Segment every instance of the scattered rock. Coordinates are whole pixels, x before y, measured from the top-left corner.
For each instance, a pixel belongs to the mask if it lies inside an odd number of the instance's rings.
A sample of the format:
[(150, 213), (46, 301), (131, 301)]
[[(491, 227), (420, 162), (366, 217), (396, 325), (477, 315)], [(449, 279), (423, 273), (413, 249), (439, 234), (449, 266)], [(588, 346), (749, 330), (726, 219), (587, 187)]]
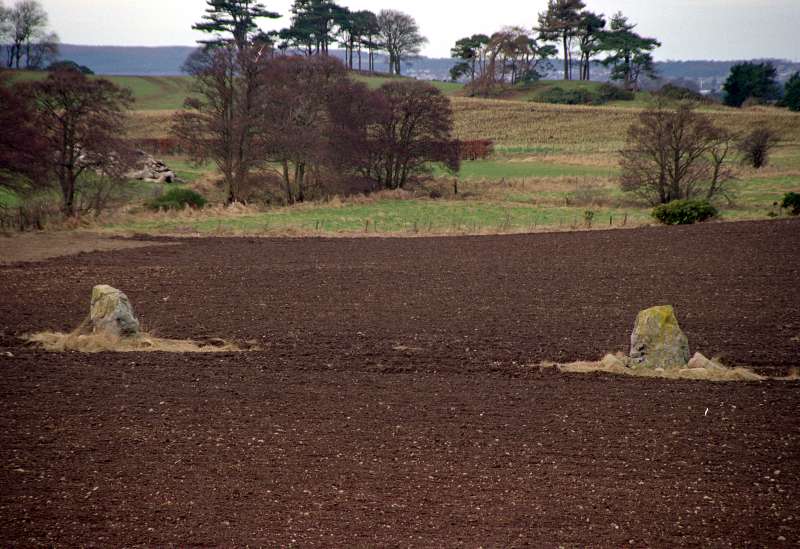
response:
[(690, 369), (699, 369), (714, 370), (725, 369), (725, 367), (718, 363), (705, 357), (705, 356), (698, 352), (692, 358), (688, 363), (687, 367)]
[(144, 151), (139, 150), (137, 153), (138, 157), (133, 170), (126, 175), (132, 179), (164, 183), (173, 183), (178, 181), (173, 171), (163, 162), (156, 159)]
[(605, 367), (611, 369), (624, 369), (629, 367), (624, 357), (618, 356), (619, 355), (608, 354), (602, 359), (601, 364)]
[(131, 337), (139, 334), (140, 326), (134, 315), (132, 307), (127, 297), (123, 292), (107, 285), (98, 285), (93, 288), (91, 300), (90, 320), (95, 334), (101, 333), (116, 337)]
[(631, 344), (630, 357), (635, 365), (651, 368), (662, 368), (683, 367), (687, 365), (690, 356), (688, 339), (680, 328), (672, 306), (658, 306), (640, 312), (637, 317), (636, 322), (631, 338)]

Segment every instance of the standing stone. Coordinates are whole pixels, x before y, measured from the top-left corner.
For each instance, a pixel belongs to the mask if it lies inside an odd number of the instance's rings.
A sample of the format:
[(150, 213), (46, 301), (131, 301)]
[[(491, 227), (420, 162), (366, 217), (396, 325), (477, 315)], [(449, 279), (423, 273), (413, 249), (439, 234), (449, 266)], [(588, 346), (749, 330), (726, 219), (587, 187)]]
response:
[(140, 328), (139, 322), (135, 317), (130, 303), (126, 295), (121, 291), (106, 285), (99, 285), (94, 287), (92, 292), (90, 317), (94, 333), (104, 333), (116, 337), (129, 337), (138, 335)]
[(630, 356), (634, 365), (655, 368), (685, 367), (689, 360), (690, 356), (688, 340), (680, 328), (672, 306), (660, 306), (642, 311), (638, 314), (636, 322), (631, 338), (631, 345)]

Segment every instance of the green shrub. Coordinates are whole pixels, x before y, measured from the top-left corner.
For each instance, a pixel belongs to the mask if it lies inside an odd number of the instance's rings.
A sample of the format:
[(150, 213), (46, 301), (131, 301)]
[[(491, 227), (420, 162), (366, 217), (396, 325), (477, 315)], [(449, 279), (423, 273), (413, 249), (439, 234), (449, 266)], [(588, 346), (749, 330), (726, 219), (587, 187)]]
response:
[(190, 189), (180, 188), (172, 188), (159, 197), (148, 202), (147, 205), (151, 210), (180, 210), (189, 207), (195, 209), (201, 209), (206, 205), (207, 201), (202, 195)]
[(791, 215), (800, 215), (800, 193), (792, 192), (788, 192), (784, 197), (780, 207), (784, 208), (789, 209)]
[(555, 87), (545, 91), (538, 96), (538, 101), (546, 103), (570, 105), (586, 105), (595, 104), (596, 96), (587, 90), (580, 89), (572, 90), (564, 90), (563, 88)]
[(577, 105), (603, 105), (611, 101), (630, 101), (635, 99), (635, 94), (609, 83), (606, 83), (599, 86), (596, 90), (578, 88), (580, 89), (566, 90), (560, 87), (553, 87), (539, 94), (535, 101), (554, 104)]
[(706, 104), (714, 102), (707, 97), (696, 91), (669, 83), (663, 86), (660, 90), (654, 93), (655, 96), (677, 101), (691, 101)]
[(609, 83), (603, 83), (598, 89), (598, 95), (604, 102), (615, 101), (633, 101), (635, 98), (635, 93)]
[(677, 200), (667, 204), (663, 204), (655, 208), (652, 213), (653, 217), (663, 224), (670, 225), (684, 225), (702, 222), (717, 216), (719, 211), (707, 201), (703, 200)]

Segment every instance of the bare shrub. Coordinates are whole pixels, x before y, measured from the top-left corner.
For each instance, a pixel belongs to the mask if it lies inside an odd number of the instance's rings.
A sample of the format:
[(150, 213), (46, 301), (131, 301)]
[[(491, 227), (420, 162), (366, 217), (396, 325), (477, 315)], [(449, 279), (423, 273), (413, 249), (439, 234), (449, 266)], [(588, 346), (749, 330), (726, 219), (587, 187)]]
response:
[(468, 160), (473, 161), (490, 158), (494, 151), (494, 142), (491, 140), (475, 140), (471, 141), (460, 141), (460, 155), (462, 160)]
[(759, 169), (768, 165), (770, 152), (777, 146), (780, 141), (779, 135), (774, 130), (765, 127), (756, 129), (747, 134), (738, 144), (738, 148), (742, 155), (742, 162), (756, 169)]
[(732, 152), (735, 136), (728, 130), (715, 126), (707, 115), (696, 112), (690, 104), (684, 104), (673, 110), (668, 108), (661, 102), (656, 107), (643, 111), (636, 122), (628, 130), (626, 146), (621, 152), (620, 164), (622, 169), (621, 186), (624, 191), (633, 193), (655, 205), (668, 203), (674, 200), (698, 198), (710, 199), (726, 193), (725, 184), (734, 177), (727, 163)]

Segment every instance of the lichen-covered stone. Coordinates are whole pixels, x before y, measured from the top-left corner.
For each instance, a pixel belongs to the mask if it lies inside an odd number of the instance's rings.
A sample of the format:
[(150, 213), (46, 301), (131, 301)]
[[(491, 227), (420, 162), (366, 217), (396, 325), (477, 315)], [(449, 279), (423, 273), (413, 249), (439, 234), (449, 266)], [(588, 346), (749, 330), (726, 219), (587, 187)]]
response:
[(98, 285), (93, 288), (91, 302), (90, 318), (94, 333), (104, 333), (116, 337), (131, 337), (139, 334), (140, 326), (134, 315), (132, 307), (126, 295), (119, 290), (107, 285)]
[(630, 356), (634, 365), (652, 368), (664, 368), (685, 367), (689, 361), (690, 355), (688, 340), (680, 328), (672, 306), (660, 306), (641, 311), (637, 317), (636, 322), (631, 338), (631, 345)]

